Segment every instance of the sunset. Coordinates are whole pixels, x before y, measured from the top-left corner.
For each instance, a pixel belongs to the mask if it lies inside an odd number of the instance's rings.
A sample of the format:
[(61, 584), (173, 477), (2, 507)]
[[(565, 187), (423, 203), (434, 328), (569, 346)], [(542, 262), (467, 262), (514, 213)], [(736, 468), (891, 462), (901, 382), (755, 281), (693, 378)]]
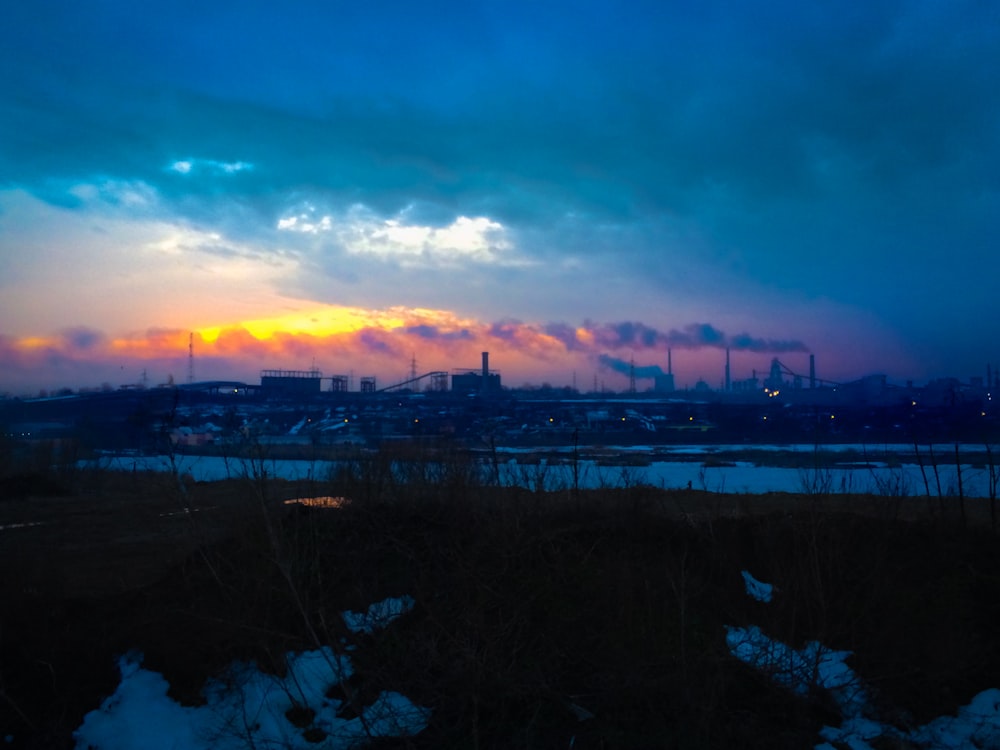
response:
[[(720, 380), (722, 349), (753, 341), (733, 363), (744, 378), (784, 353), (798, 369), (811, 352), (823, 377), (844, 382), (878, 372), (898, 380), (981, 376), (1000, 359), (995, 298), (1000, 112), (997, 10), (989, 4), (768, 5), (585, 4), (369, 6), (348, 9), (316, 3), (288, 13), (268, 4), (140, 7), (122, 3), (50, 4), (12, 7), (0, 36), (0, 372), (0, 393), (185, 380), (192, 339), (195, 377), (255, 380), (266, 367), (364, 373), (387, 385), (410, 371), (470, 368), (487, 349), (508, 384), (626, 382), (607, 362), (633, 359), (638, 366), (665, 368), (670, 347), (679, 387)], [(655, 332), (645, 340), (593, 335), (630, 325)], [(701, 327), (719, 333), (715, 339), (675, 335)]]
[(259, 748), (492, 750), (1000, 748), (1000, 1), (996, 0), (771, 0), (245, 1), (26, 0), (4, 3), (0, 48), (0, 743), (25, 750), (249, 750)]

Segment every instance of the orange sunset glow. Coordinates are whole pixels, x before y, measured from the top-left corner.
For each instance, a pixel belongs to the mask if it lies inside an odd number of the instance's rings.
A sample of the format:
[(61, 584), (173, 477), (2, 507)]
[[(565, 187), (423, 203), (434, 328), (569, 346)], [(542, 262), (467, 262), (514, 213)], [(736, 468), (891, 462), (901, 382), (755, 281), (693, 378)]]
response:
[[(289, 314), (197, 327), (191, 330), (159, 328), (112, 337), (86, 328), (69, 329), (56, 336), (0, 339), (13, 370), (45, 368), (68, 379), (70, 372), (82, 372), (92, 380), (118, 386), (147, 382), (166, 383), (192, 377), (197, 380), (239, 380), (254, 384), (262, 369), (318, 370), (328, 375), (353, 373), (376, 377), (381, 387), (405, 380), (415, 365), (419, 373), (479, 368), (482, 351), (491, 352), (491, 365), (510, 385), (568, 385), (626, 387), (631, 364), (637, 361), (641, 380), (667, 368), (667, 349), (675, 349), (673, 359), (679, 387), (692, 386), (699, 380), (715, 381), (721, 372), (725, 347), (738, 348), (733, 360), (754, 368), (766, 366), (765, 351), (781, 348), (790, 356), (805, 351), (800, 343), (730, 337), (706, 324), (688, 326), (680, 330), (659, 331), (639, 323), (569, 325), (512, 320), (488, 322), (460, 316), (448, 310), (395, 306), (382, 309), (324, 305)], [(92, 363), (107, 363), (102, 370)]]

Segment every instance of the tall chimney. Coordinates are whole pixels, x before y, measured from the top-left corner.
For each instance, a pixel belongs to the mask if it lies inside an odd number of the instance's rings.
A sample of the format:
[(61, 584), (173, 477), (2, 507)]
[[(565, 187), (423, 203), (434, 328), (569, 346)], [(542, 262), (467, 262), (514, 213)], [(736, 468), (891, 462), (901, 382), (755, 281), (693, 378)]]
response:
[(482, 376), (484, 380), (484, 386), (489, 373), (489, 352), (482, 352)]
[(672, 350), (668, 348), (668, 374), (672, 375)]
[(731, 388), (730, 365), (730, 350), (727, 346), (726, 351), (725, 378), (725, 392), (730, 392)]
[(810, 389), (815, 389), (816, 385), (815, 362), (815, 354), (810, 354), (810, 360), (809, 358), (810, 368)]

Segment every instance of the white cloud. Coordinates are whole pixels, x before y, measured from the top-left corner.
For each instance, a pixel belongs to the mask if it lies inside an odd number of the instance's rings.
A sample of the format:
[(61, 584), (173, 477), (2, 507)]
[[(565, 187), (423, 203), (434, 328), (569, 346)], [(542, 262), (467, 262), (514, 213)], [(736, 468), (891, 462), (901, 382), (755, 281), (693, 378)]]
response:
[(248, 171), (253, 169), (253, 165), (250, 163), (242, 161), (232, 162), (217, 162), (213, 161), (209, 163), (227, 173), (234, 173), (242, 171)]
[(242, 161), (228, 162), (211, 159), (201, 159), (193, 158), (189, 159), (177, 160), (168, 165), (166, 169), (180, 174), (187, 175), (197, 171), (215, 174), (233, 174), (244, 171), (251, 171), (254, 167), (253, 163)]
[(368, 242), (351, 249), (356, 252), (369, 252), (407, 255), (411, 254), (438, 253), (475, 257), (485, 259), (511, 247), (504, 236), (504, 227), (499, 223), (484, 217), (471, 218), (460, 216), (449, 225), (439, 228), (417, 225), (406, 225), (395, 219), (387, 220), (365, 232)]
[(302, 213), (280, 219), (277, 223), (277, 230), (290, 231), (307, 234), (314, 234), (329, 231), (333, 226), (331, 217), (327, 215), (320, 217), (317, 222), (310, 212), (302, 212)]
[(279, 219), (276, 226), (277, 230), (308, 234), (330, 233), (349, 254), (399, 260), (403, 265), (448, 265), (462, 260), (487, 264), (524, 265), (527, 261), (517, 258), (507, 228), (499, 222), (484, 216), (473, 217), (461, 216), (443, 227), (406, 222), (404, 210), (392, 218), (382, 218), (363, 205), (354, 205), (338, 218), (318, 212), (314, 205), (306, 203)]
[(73, 196), (83, 204), (93, 206), (98, 203), (131, 210), (148, 209), (154, 208), (159, 200), (155, 189), (145, 182), (107, 179), (96, 177), (89, 182), (74, 184), (66, 188), (66, 192)]

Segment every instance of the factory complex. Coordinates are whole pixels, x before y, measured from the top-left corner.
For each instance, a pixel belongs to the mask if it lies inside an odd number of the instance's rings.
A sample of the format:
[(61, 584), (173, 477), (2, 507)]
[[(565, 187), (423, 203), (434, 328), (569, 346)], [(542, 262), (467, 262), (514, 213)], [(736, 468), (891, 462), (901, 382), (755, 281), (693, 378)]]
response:
[(997, 386), (991, 369), (985, 378), (937, 380), (922, 386), (891, 384), (879, 374), (848, 383), (832, 383), (816, 377), (813, 357), (808, 375), (797, 375), (775, 358), (765, 377), (730, 382), (728, 352), (723, 388), (712, 389), (702, 382), (690, 389), (674, 390), (669, 355), (667, 372), (656, 377), (652, 388), (640, 391), (633, 375), (627, 392), (581, 391), (571, 388), (506, 389), (484, 351), (480, 368), (419, 374), (383, 388), (373, 378), (361, 377), (358, 388), (345, 376), (325, 376), (318, 370), (263, 370), (258, 385), (232, 381), (193, 381), (178, 385), (62, 394), (48, 398), (0, 400), (0, 439), (17, 442), (55, 440), (90, 449), (139, 452), (228, 450), (251, 442), (283, 450), (377, 448), (388, 443), (442, 441), (469, 448), (498, 445), (508, 446), (806, 443), (924, 444), (934, 442), (991, 443), (1000, 433), (1000, 417), (992, 399)]

